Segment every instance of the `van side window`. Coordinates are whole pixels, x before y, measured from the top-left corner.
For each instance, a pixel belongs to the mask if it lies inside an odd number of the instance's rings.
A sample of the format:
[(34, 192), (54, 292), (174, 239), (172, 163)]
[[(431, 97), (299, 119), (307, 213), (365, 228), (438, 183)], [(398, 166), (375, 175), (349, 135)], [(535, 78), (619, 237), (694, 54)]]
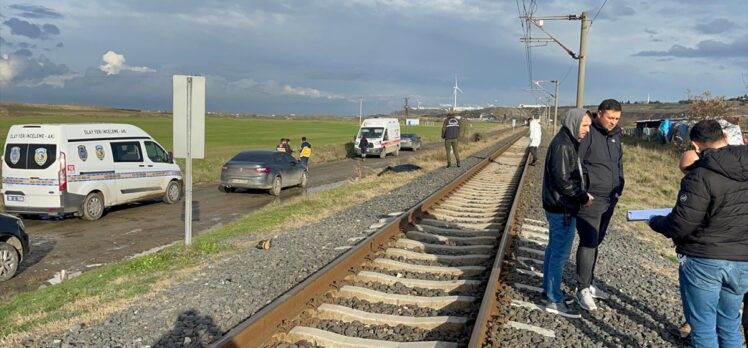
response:
[(383, 138), (384, 142), (385, 141), (389, 140), (389, 138), (387, 130), (385, 130)]
[(167, 155), (166, 151), (162, 149), (159, 145), (154, 142), (150, 141), (144, 141), (146, 151), (147, 155), (151, 161), (157, 163), (166, 162), (168, 156)]
[(111, 145), (113, 156), (114, 162), (142, 162), (143, 159), (139, 142), (112, 142)]

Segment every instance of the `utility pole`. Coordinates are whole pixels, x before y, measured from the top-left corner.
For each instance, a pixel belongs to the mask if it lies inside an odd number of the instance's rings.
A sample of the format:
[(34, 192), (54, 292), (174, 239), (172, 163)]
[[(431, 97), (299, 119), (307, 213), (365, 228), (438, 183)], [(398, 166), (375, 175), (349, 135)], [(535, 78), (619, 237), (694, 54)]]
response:
[(588, 25), (587, 16), (587, 11), (581, 13), (581, 23), (580, 46), (579, 56), (578, 71), (577, 97), (576, 102), (576, 108), (584, 108), (584, 95), (585, 73), (586, 57), (587, 35), (587, 29)]
[(363, 97), (360, 97), (359, 102), (359, 127), (362, 123), (362, 109)]
[[(567, 52), (573, 59), (579, 60), (578, 67), (578, 76), (577, 91), (576, 108), (582, 108), (584, 103), (584, 88), (587, 34), (588, 26), (587, 12), (585, 10), (580, 16), (574, 15), (537, 17), (525, 16), (519, 17), (531, 23), (546, 35), (546, 38), (540, 38), (524, 37), (520, 38), (520, 42), (531, 43), (537, 43), (540, 45), (547, 45), (548, 42), (554, 42)], [(580, 50), (578, 55), (545, 30), (544, 26), (544, 20), (581, 20)]]
[(407, 118), (409, 115), (409, 106), (408, 101), (409, 103), (409, 97), (404, 97), (404, 114)]
[(559, 86), (559, 81), (557, 80), (552, 80), (551, 82), (555, 83), (555, 91), (554, 98), (555, 102), (554, 109), (554, 118), (553, 123), (554, 131), (556, 130), (557, 124), (557, 116), (558, 106)]

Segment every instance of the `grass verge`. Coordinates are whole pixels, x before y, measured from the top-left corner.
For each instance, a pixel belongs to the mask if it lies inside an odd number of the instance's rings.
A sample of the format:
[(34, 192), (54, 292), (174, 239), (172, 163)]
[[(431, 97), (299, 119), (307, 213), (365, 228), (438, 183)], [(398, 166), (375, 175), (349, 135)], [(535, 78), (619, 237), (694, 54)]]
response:
[[(189, 270), (213, 257), (253, 245), (253, 239), (282, 230), (289, 229), (321, 219), (360, 203), (364, 199), (368, 199), (403, 186), (412, 180), (444, 165), (445, 155), (443, 149), (423, 150), (412, 162), (424, 168), (421, 172), (395, 174), (378, 177), (373, 172), (345, 185), (313, 195), (296, 197), (279, 204), (270, 204), (221, 228), (195, 237), (191, 249), (185, 249), (183, 245), (179, 244), (156, 253), (130, 260), (108, 265), (51, 287), (17, 295), (8, 303), (0, 304), (0, 345), (18, 346), (26, 337), (40, 337), (66, 329), (74, 324), (93, 323), (104, 319), (108, 315), (123, 309), (136, 300), (157, 296), (158, 291), (182, 275), (192, 274)], [(495, 143), (484, 140), (479, 142), (462, 144), (461, 152), (463, 159)]]

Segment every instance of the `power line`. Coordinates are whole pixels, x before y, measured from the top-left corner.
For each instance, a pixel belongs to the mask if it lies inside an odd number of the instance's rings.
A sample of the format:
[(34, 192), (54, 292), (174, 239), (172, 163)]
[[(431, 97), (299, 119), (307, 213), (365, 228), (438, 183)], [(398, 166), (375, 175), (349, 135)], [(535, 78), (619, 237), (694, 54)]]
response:
[(608, 0), (605, 0), (601, 6), (598, 10), (593, 18), (590, 22), (589, 27), (588, 25), (587, 31), (589, 32), (590, 29), (595, 20), (601, 11), (602, 9), (606, 4)]

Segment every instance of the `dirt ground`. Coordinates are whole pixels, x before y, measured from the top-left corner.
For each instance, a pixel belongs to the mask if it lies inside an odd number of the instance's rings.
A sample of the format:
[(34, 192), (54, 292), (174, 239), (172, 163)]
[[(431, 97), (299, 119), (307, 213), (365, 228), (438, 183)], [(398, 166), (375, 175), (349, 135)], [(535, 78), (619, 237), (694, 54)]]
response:
[[(62, 269), (69, 275), (130, 257), (184, 239), (183, 204), (168, 205), (156, 200), (111, 208), (99, 221), (85, 221), (72, 216), (61, 219), (24, 219), (30, 239), (31, 252), (21, 264), (17, 275), (12, 279), (0, 284), (0, 300), (6, 300), (18, 293), (49, 285), (48, 280), (58, 278)], [(281, 200), (320, 189), (355, 176), (355, 169), (358, 159), (351, 159), (315, 165), (312, 157), (307, 189), (295, 188), (285, 188), (278, 199), (262, 191), (239, 191), (229, 194), (219, 191), (217, 184), (193, 187), (193, 201), (199, 202), (199, 221), (193, 222), (193, 234), (197, 235), (226, 224), (277, 199)], [(399, 157), (389, 156), (385, 159), (369, 158), (362, 163), (367, 171), (385, 167), (389, 165), (405, 163), (415, 153), (401, 150)], [(439, 143), (424, 148), (443, 146)]]

